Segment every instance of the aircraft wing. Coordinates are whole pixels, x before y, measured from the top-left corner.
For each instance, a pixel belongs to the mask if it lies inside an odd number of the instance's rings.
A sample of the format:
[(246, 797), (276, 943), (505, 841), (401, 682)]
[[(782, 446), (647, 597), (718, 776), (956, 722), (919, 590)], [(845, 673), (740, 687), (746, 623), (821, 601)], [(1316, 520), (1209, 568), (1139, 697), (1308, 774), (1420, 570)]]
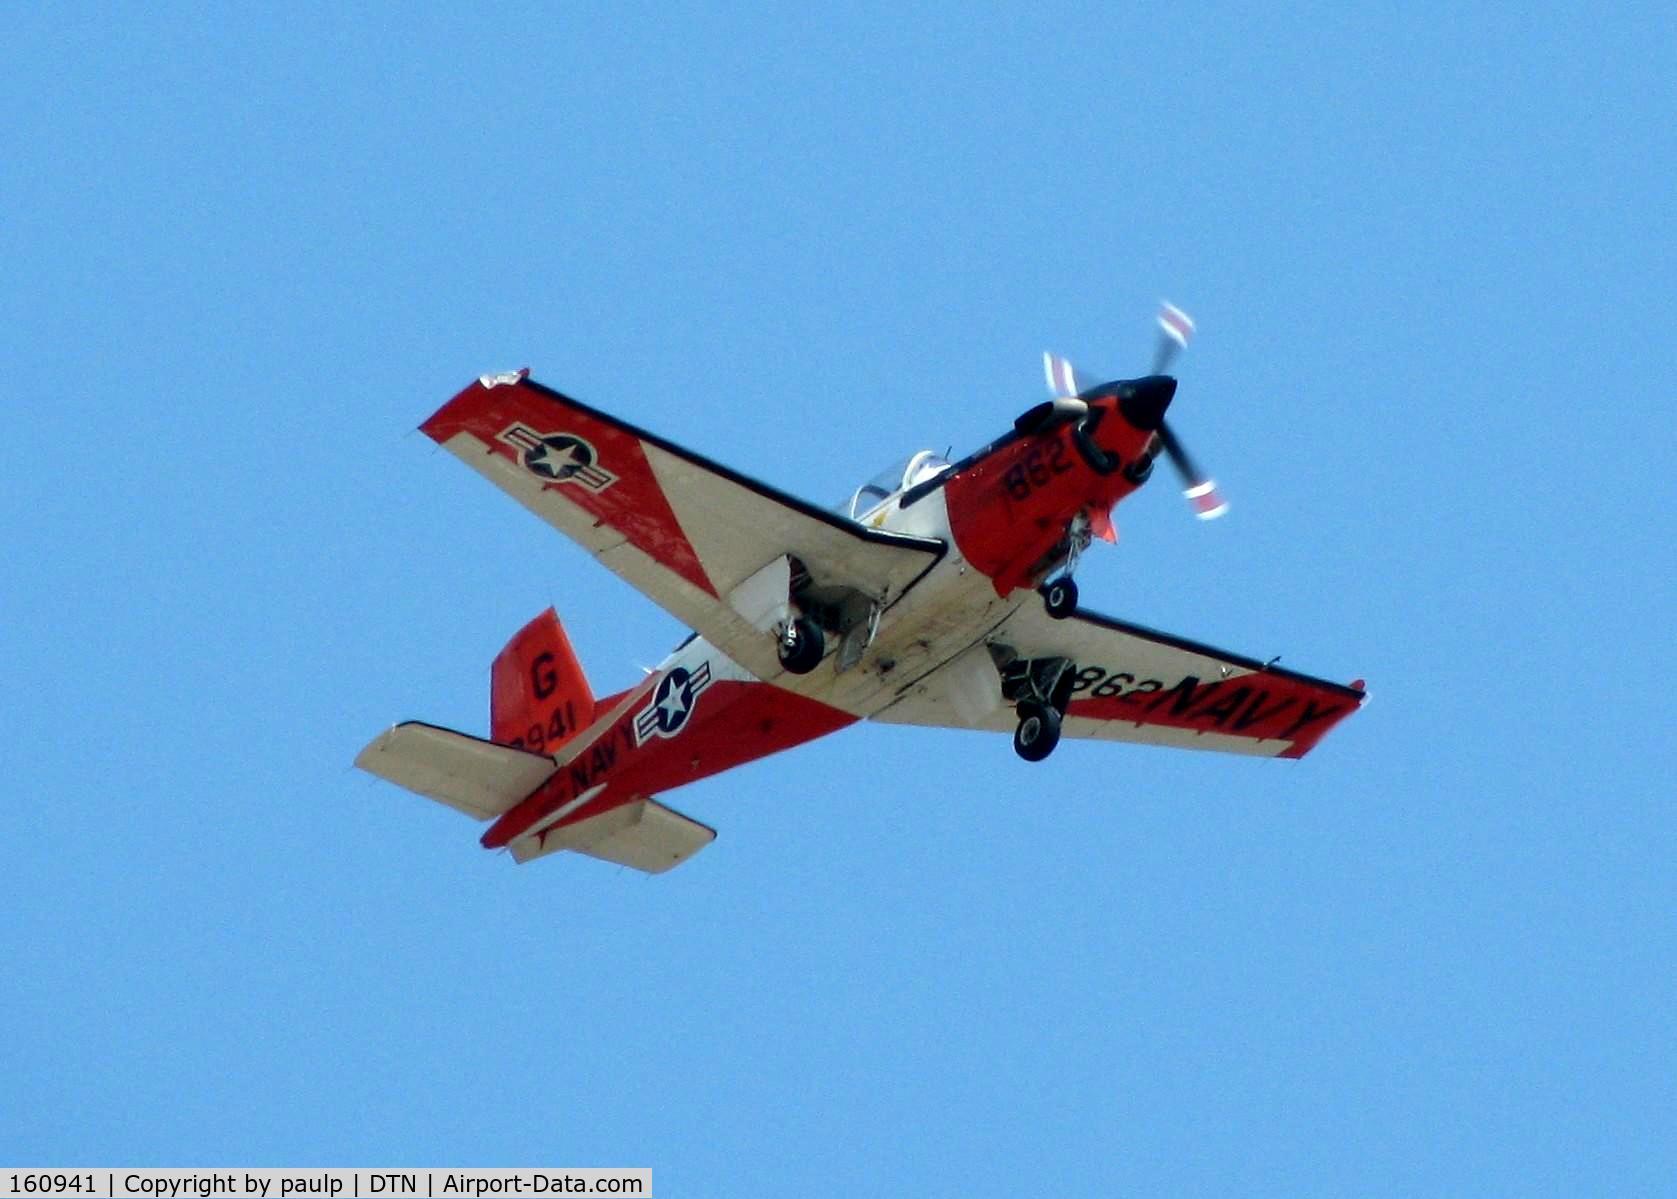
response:
[(817, 582), (850, 588), (890, 605), (938, 561), (946, 547), (942, 541), (870, 529), (760, 483), (516, 374), (483, 377), (457, 395), (420, 426), (427, 435), (488, 478), (553, 527), (580, 543), (602, 563), (756, 675), (767, 680), (782, 673), (773, 642), (729, 603), (730, 592), (781, 555), (796, 555)]
[[(986, 639), (989, 644), (1009, 646), (1025, 660), (1064, 657), (1077, 664), (1075, 680), (1061, 735), (1276, 757), (1301, 758), (1338, 722), (1358, 709), (1366, 692), (1083, 610), (1059, 621), (1049, 617), (1039, 601), (1027, 600)], [(873, 716), (885, 722), (1012, 732), (1018, 720), (1010, 704), (995, 706), (995, 675), (987, 677), (987, 703), (975, 706), (971, 693), (978, 685), (972, 670), (952, 664), (920, 681), (902, 699)], [(967, 653), (968, 664), (990, 658), (983, 645)]]

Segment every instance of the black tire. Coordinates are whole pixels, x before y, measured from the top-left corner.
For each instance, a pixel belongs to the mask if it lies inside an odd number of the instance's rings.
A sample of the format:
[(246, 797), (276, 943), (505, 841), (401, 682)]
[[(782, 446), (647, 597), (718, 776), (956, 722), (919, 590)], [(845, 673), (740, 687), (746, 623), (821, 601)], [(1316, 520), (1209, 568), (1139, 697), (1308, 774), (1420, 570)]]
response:
[(804, 618), (793, 621), (779, 641), (778, 654), (782, 667), (791, 673), (801, 675), (808, 674), (818, 666), (824, 654), (824, 637), (819, 627)]
[(1063, 577), (1044, 584), (1041, 589), (1048, 615), (1054, 619), (1064, 619), (1076, 611), (1078, 600), (1078, 589), (1074, 579), (1067, 577)]
[(1058, 744), (1061, 732), (1060, 713), (1051, 707), (1032, 702), (1019, 705), (1019, 719), (1014, 738), (1014, 747), (1017, 754), (1026, 761), (1039, 762), (1046, 758)]

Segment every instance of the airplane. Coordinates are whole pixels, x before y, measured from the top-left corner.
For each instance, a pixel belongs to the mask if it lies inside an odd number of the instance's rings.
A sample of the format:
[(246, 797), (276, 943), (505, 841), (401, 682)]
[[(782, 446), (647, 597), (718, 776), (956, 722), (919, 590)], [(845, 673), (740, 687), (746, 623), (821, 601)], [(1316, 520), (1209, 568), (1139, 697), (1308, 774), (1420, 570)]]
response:
[(1112, 507), (1147, 481), (1161, 452), (1173, 463), (1197, 517), (1216, 519), (1228, 505), (1164, 420), (1178, 384), (1166, 371), (1193, 331), (1192, 319), (1168, 302), (1159, 312), (1159, 346), (1149, 375), (1104, 383), (1084, 377), (1059, 355), (1043, 356), (1050, 398), (1025, 410), (1002, 436), (956, 462), (923, 450), (860, 487), (838, 511), (814, 506), (533, 381), (527, 369), (478, 378), (423, 423), (423, 431), (693, 630), (655, 670), (627, 689), (596, 697), (552, 607), (517, 632), (492, 663), (488, 739), (411, 720), (380, 734), (355, 759), (358, 767), (489, 824), (480, 842), (521, 862), (566, 850), (654, 874), (676, 867), (713, 841), (716, 830), (659, 802), (661, 793), (865, 721), (1012, 733), (1016, 754), (1042, 762), (1065, 736), (1300, 759), (1367, 698), (1362, 679), (1345, 686), (1081, 609), (1074, 568), (1094, 539), (1115, 540)]

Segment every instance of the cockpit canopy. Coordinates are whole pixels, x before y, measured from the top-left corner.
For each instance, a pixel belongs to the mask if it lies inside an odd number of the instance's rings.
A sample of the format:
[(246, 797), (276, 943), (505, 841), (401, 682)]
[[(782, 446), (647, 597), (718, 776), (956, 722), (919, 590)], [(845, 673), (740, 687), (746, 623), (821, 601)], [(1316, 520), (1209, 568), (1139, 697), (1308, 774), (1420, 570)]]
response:
[(884, 470), (865, 483), (845, 502), (836, 508), (840, 513), (858, 521), (863, 520), (893, 496), (940, 473), (951, 465), (946, 458), (930, 450), (922, 450)]

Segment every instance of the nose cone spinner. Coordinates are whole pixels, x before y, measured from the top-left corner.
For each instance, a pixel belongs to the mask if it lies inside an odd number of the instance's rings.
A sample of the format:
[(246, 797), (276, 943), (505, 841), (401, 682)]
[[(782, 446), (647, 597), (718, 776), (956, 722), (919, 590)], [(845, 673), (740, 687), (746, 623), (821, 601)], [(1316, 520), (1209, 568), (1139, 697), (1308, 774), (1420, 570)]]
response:
[(1119, 409), (1126, 421), (1140, 431), (1153, 432), (1159, 428), (1176, 391), (1177, 383), (1175, 378), (1163, 375), (1153, 375), (1127, 382), (1118, 387)]

